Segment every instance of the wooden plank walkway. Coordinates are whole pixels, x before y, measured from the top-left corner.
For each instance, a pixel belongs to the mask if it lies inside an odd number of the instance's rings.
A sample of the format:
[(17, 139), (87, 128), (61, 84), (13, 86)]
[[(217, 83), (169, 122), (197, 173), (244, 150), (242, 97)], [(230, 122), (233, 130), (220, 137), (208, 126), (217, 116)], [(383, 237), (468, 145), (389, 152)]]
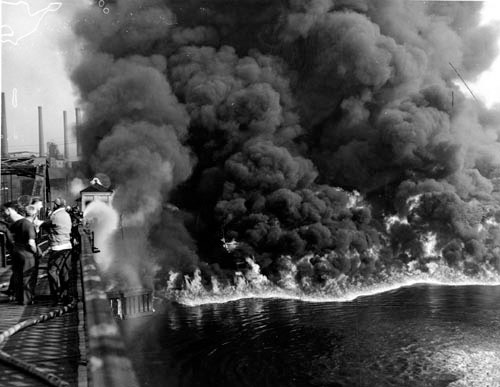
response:
[[(5, 342), (0, 344), (0, 349), (6, 353), (56, 375), (73, 386), (83, 387), (87, 385), (85, 337), (84, 338), (82, 302), (78, 302), (78, 308), (63, 315), (27, 328), (8, 338)], [(58, 309), (57, 305), (53, 307), (49, 295), (48, 283), (45, 269), (40, 271), (36, 291), (35, 305), (24, 306), (9, 302), (7, 296), (0, 295), (0, 332), (21, 321), (39, 316)], [(0, 361), (0, 387), (30, 387), (47, 386), (46, 382), (28, 374)], [(8, 282), (10, 277), (10, 270), (0, 269), (0, 284)], [(73, 281), (71, 288), (74, 294), (78, 295), (79, 281)]]

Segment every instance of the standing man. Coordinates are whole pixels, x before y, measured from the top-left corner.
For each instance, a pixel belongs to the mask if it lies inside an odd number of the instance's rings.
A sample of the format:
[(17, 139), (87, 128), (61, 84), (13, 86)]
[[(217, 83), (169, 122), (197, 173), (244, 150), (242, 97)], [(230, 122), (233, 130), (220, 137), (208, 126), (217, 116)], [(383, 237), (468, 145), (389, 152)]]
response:
[(12, 272), (11, 283), (9, 287), (18, 303), (26, 305), (33, 303), (34, 294), (37, 278), (37, 267), (35, 257), (37, 253), (37, 248), (35, 240), (36, 234), (33, 223), (28, 220), (24, 217), (25, 213), (23, 207), (14, 202), (3, 204), (3, 215), (11, 221), (10, 230), (13, 236), (14, 243), (12, 251)]
[[(8, 223), (2, 219), (0, 219), (0, 244), (1, 242), (0, 251), (0, 259), (5, 262), (7, 259), (7, 255), (11, 253), (14, 242), (11, 232), (10, 232)], [(0, 290), (0, 292), (8, 295), (9, 299), (13, 300), (14, 298), (12, 289), (10, 283), (8, 289), (4, 289)]]
[(72, 246), (70, 237), (72, 224), (70, 216), (66, 211), (65, 206), (66, 204), (64, 199), (58, 197), (54, 201), (53, 211), (48, 221), (43, 222), (41, 226), (47, 230), (49, 235), (48, 274), (49, 286), (51, 294), (55, 302), (64, 302), (69, 301), (68, 290), (71, 260), (71, 254)]

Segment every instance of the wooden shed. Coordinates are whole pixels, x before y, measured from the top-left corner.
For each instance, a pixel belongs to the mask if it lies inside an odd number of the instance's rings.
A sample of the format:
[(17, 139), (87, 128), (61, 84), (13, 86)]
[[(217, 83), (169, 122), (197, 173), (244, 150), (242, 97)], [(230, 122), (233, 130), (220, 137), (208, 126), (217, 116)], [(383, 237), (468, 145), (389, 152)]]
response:
[(98, 178), (94, 178), (89, 186), (84, 189), (80, 191), (81, 211), (84, 212), (88, 204), (94, 201), (101, 201), (111, 206), (111, 197), (114, 191), (104, 186), (100, 182)]

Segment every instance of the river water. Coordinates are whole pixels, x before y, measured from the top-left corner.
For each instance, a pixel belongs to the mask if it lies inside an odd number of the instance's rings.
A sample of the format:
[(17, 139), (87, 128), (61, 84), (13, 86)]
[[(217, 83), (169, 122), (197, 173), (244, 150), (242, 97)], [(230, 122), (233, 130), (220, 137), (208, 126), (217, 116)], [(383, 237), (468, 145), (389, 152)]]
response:
[(258, 387), (269, 386), (450, 386), (473, 387), (500, 386), (500, 286), (471, 285), (467, 286), (453, 286), (418, 284), (344, 302), (306, 302), (298, 300), (253, 298), (224, 303), (189, 306), (173, 303), (160, 308), (153, 316), (122, 321), (122, 328), (131, 359), (142, 386), (254, 386)]

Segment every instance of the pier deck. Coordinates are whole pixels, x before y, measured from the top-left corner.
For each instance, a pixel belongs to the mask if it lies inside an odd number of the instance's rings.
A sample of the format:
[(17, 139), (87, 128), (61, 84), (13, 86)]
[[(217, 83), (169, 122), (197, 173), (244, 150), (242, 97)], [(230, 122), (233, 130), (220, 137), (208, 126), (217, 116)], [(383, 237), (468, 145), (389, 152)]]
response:
[[(28, 327), (16, 333), (0, 343), (0, 351), (16, 358), (54, 375), (72, 387), (138, 387), (139, 385), (131, 363), (127, 356), (119, 328), (115, 321), (102, 278), (95, 261), (93, 247), (88, 232), (80, 228), (81, 243), (78, 259), (73, 259), (70, 293), (78, 301), (75, 308), (64, 314)], [(61, 310), (62, 306), (53, 306), (50, 299), (46, 267), (47, 263), (42, 259), (36, 291), (36, 301), (34, 305), (25, 306), (9, 303), (7, 296), (0, 295), (0, 334), (20, 322)], [(0, 355), (0, 387), (17, 387), (48, 386), (52, 385), (5, 362)], [(0, 284), (8, 283), (10, 276), (10, 270), (0, 267)], [(129, 313), (136, 312), (134, 308), (126, 309)]]
[[(86, 359), (84, 339), (82, 305), (79, 301), (78, 307), (62, 315), (26, 328), (8, 338), (0, 344), (0, 349), (8, 354), (57, 376), (72, 386), (87, 387)], [(60, 308), (59, 306), (53, 306), (49, 296), (48, 280), (42, 263), (42, 268), (39, 272), (39, 278), (36, 289), (36, 301), (34, 305), (24, 306), (9, 302), (7, 296), (0, 294), (0, 333), (19, 322), (45, 314)], [(1, 361), (0, 362), (0, 386), (7, 387), (21, 387), (45, 386), (49, 384), (38, 378)], [(0, 283), (8, 283), (11, 273), (10, 269), (0, 268)], [(73, 291), (77, 291), (76, 283), (72, 285)]]

